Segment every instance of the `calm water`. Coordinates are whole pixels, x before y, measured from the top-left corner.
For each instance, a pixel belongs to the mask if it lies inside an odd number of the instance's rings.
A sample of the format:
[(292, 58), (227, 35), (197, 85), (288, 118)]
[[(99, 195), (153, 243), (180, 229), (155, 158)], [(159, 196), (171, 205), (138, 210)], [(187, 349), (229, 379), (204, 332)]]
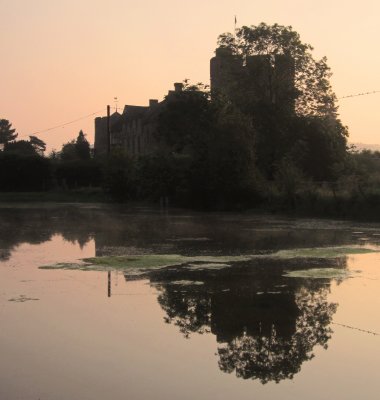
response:
[[(380, 391), (380, 253), (358, 254), (331, 259), (317, 258), (296, 258), (276, 259), (265, 257), (239, 262), (221, 269), (212, 264), (201, 268), (197, 264), (153, 270), (137, 276), (129, 273), (38, 269), (42, 265), (75, 261), (84, 257), (133, 254), (180, 254), (190, 256), (265, 255), (279, 250), (334, 246), (361, 246), (380, 250), (380, 225), (318, 220), (306, 220), (226, 214), (166, 213), (149, 209), (119, 209), (91, 206), (2, 206), (0, 214), (0, 400), (190, 399), (378, 399)], [(337, 279), (286, 278), (285, 271), (332, 267), (348, 273)]]

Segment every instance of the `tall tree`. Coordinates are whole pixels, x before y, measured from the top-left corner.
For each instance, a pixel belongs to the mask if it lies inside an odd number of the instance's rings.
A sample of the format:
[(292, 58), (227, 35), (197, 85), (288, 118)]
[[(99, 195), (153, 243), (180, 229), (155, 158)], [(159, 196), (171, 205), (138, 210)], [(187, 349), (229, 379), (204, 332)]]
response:
[[(250, 116), (256, 129), (255, 148), (258, 169), (269, 179), (273, 179), (279, 167), (285, 159), (316, 180), (333, 180), (334, 165), (345, 161), (348, 131), (338, 118), (335, 95), (330, 84), (331, 71), (325, 58), (318, 60), (313, 57), (313, 46), (302, 42), (299, 34), (293, 30), (291, 26), (269, 25), (262, 23), (256, 26), (244, 26), (236, 30), (235, 34), (226, 33), (219, 36), (218, 45), (233, 56), (232, 60), (252, 68), (252, 64), (257, 67), (256, 73), (262, 73), (261, 68), (268, 69), (270, 76), (263, 85), (255, 87), (255, 75), (250, 73), (235, 76), (234, 68), (230, 69), (231, 79), (227, 80), (228, 97), (246, 114)], [(288, 91), (285, 103), (269, 101), (260, 101), (260, 91), (274, 93), (282, 84)], [(291, 69), (293, 70), (288, 76), (280, 74)], [(322, 168), (318, 160), (324, 160)], [(262, 56), (262, 58), (249, 58), (252, 56)]]
[(73, 140), (64, 144), (63, 145), (60, 153), (61, 159), (67, 161), (71, 160), (75, 160), (79, 157), (77, 157), (76, 146), (75, 140)]
[(75, 144), (76, 150), (78, 157), (79, 158), (83, 160), (90, 159), (90, 145), (85, 136), (85, 135), (81, 129), (76, 140)]
[(43, 155), (43, 154), (46, 149), (46, 143), (37, 137), (32, 135), (33, 136), (29, 136), (30, 138), (30, 143), (38, 154)]
[(61, 155), (62, 160), (86, 160), (90, 159), (90, 145), (85, 136), (82, 130), (79, 133), (77, 138), (67, 143), (62, 146)]
[(257, 55), (267, 55), (271, 57), (282, 55), (290, 56), (294, 60), (295, 66), (295, 84), (297, 91), (296, 96), (296, 110), (299, 115), (318, 115), (335, 114), (337, 110), (335, 102), (336, 98), (330, 83), (331, 72), (325, 57), (319, 60), (315, 59), (312, 54), (313, 48), (310, 44), (304, 43), (300, 40), (300, 35), (289, 26), (284, 26), (277, 24), (269, 25), (262, 23), (256, 26), (246, 26), (236, 29), (235, 34), (229, 33), (225, 33), (219, 36), (218, 41), (218, 46), (230, 49), (235, 56), (244, 59), (248, 56)]
[(0, 119), (0, 144), (4, 145), (16, 139), (18, 135), (19, 134), (15, 133), (15, 129), (12, 129), (12, 125), (8, 120), (4, 119)]
[(6, 153), (17, 154), (21, 156), (36, 156), (37, 154), (35, 149), (32, 145), (30, 141), (24, 140), (18, 140), (20, 141), (15, 141), (6, 143), (4, 146), (4, 152)]

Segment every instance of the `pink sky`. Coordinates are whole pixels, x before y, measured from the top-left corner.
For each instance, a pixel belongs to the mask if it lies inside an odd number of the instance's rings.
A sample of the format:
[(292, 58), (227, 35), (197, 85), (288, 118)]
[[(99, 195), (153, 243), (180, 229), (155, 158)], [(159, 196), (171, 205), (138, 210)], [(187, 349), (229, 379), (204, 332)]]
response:
[[(378, 0), (347, 1), (339, 0), (299, 0), (255, 2), (251, 0), (194, 0), (190, 1), (170, 0), (110, 0), (106, 2), (98, 0), (0, 0), (0, 13), (2, 22), (0, 27), (1, 75), (0, 118), (9, 119), (22, 137), (104, 109), (117, 96), (121, 107), (125, 104), (147, 105), (150, 98), (162, 99), (174, 82), (189, 78), (194, 82), (209, 82), (209, 60), (213, 55), (218, 35), (233, 28), (235, 14), (239, 25), (249, 25), (263, 22), (290, 25), (301, 34), (302, 40), (314, 45), (316, 57), (326, 56), (334, 74), (332, 81), (337, 97), (380, 89), (379, 17), (380, 4)], [(350, 128), (350, 142), (380, 143), (379, 133), (380, 119), (380, 94), (340, 100), (340, 112), (342, 120)], [(93, 142), (93, 116), (68, 126), (36, 135), (47, 142), (49, 149), (60, 149), (62, 144), (76, 137), (81, 128)]]

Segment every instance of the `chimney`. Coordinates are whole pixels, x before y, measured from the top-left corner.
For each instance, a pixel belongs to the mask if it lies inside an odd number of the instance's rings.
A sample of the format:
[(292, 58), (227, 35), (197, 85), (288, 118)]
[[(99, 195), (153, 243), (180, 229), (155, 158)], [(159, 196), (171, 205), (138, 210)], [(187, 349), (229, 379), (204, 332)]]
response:
[(183, 83), (177, 83), (179, 82), (175, 83), (174, 84), (175, 92), (178, 93), (178, 92), (182, 92), (184, 84), (183, 86)]
[(158, 103), (158, 100), (156, 99), (150, 99), (149, 102), (149, 107), (151, 108), (155, 107)]

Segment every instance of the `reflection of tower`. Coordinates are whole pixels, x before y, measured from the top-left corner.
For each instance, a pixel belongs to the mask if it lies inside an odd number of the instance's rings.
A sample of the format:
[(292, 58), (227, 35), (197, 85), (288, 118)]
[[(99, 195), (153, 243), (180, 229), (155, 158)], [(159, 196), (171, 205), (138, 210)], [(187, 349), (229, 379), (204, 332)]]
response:
[(299, 314), (299, 310), (296, 304), (294, 292), (286, 292), (274, 294), (263, 293), (258, 295), (253, 291), (235, 289), (228, 292), (218, 293), (212, 297), (211, 320), (211, 330), (216, 336), (218, 342), (230, 342), (244, 331), (250, 335), (260, 335), (269, 336), (274, 326), (278, 334), (286, 340), (289, 340), (296, 330), (296, 321)]
[[(244, 379), (257, 379), (264, 383), (271, 381), (279, 382), (285, 379), (290, 379), (299, 372), (303, 363), (313, 358), (313, 348), (318, 345), (326, 348), (332, 332), (329, 326), (338, 305), (328, 302), (326, 282), (314, 282), (309, 287), (304, 281), (284, 279), (284, 270), (294, 268), (294, 261), (259, 260), (240, 267), (226, 268), (219, 271), (216, 276), (215, 271), (190, 270), (183, 268), (158, 271), (150, 275), (151, 281), (160, 282), (158, 301), (166, 313), (165, 322), (175, 324), (186, 338), (193, 332), (205, 333), (211, 331), (216, 337), (218, 344), (219, 368), (223, 371)], [(309, 261), (309, 267), (313, 268), (313, 261), (320, 269), (326, 261), (326, 267), (331, 267), (332, 263), (344, 268), (345, 263), (341, 264), (341, 260), (323, 260)], [(202, 285), (185, 285), (179, 291), (177, 286), (170, 283), (175, 282), (186, 281), (203, 281)]]

